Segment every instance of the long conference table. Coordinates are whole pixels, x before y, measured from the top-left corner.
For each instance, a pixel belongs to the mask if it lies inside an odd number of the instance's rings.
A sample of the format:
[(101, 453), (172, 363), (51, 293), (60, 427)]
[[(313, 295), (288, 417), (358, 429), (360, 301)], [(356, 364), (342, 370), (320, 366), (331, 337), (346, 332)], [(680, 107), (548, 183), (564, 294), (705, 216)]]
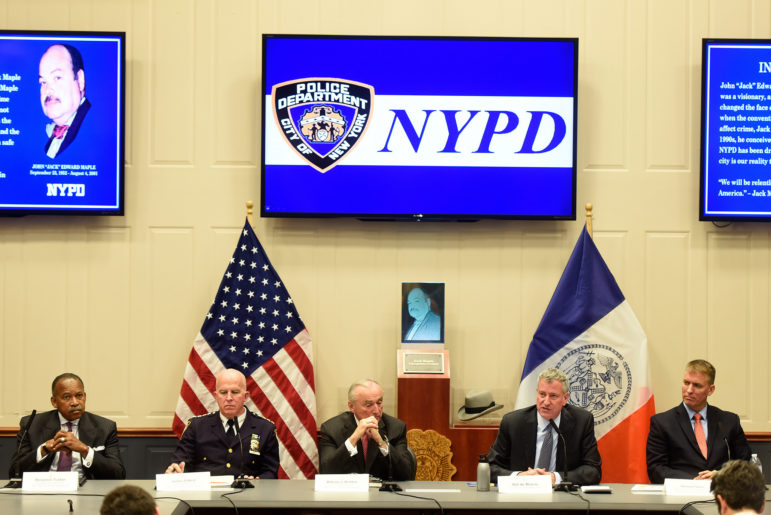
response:
[[(678, 513), (691, 501), (707, 501), (709, 497), (693, 498), (669, 496), (658, 493), (633, 493), (629, 484), (611, 484), (612, 494), (598, 494), (557, 492), (543, 495), (517, 494), (500, 494), (494, 486), (489, 492), (477, 492), (474, 485), (464, 482), (401, 482), (402, 492), (381, 492), (375, 486), (365, 493), (348, 493), (314, 492), (314, 480), (262, 480), (253, 482), (256, 487), (239, 491), (229, 488), (207, 491), (157, 492), (154, 480), (100, 481), (91, 480), (76, 492), (51, 494), (24, 492), (20, 490), (0, 489), (0, 514), (68, 514), (72, 502), (72, 513), (97, 514), (104, 495), (115, 487), (125, 484), (134, 484), (146, 489), (155, 499), (162, 513), (175, 515), (237, 513), (241, 514), (264, 513), (293, 514), (355, 513), (399, 514), (482, 513), (492, 515), (498, 513), (587, 513), (592, 512), (632, 514), (645, 512)], [(715, 513), (715, 503), (702, 503), (689, 506), (681, 512), (697, 515)]]

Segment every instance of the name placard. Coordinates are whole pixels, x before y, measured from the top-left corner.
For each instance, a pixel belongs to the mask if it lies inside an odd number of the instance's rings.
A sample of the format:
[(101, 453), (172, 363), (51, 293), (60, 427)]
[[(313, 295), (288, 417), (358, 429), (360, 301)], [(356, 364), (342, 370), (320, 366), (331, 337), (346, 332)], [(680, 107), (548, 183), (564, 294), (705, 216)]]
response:
[(444, 353), (408, 352), (404, 352), (403, 359), (403, 373), (407, 374), (412, 373), (419, 373), (423, 374), (427, 373), (444, 374)]
[(552, 494), (552, 486), (551, 475), (538, 475), (522, 476), (508, 475), (508, 476), (498, 476), (498, 487), (499, 493), (512, 494)]
[(674, 479), (666, 478), (664, 485), (664, 495), (699, 497), (710, 497), (711, 495), (710, 491), (711, 481), (707, 480), (696, 480)]
[(317, 474), (315, 477), (315, 483), (314, 490), (318, 492), (363, 492), (365, 493), (369, 491), (369, 474)]
[(63, 472), (53, 471), (55, 472), (48, 471), (44, 472), (23, 472), (22, 490), (32, 492), (76, 492), (78, 489), (78, 473), (73, 471)]
[(188, 472), (190, 473), (160, 474), (156, 474), (156, 489), (159, 491), (211, 491), (211, 472)]

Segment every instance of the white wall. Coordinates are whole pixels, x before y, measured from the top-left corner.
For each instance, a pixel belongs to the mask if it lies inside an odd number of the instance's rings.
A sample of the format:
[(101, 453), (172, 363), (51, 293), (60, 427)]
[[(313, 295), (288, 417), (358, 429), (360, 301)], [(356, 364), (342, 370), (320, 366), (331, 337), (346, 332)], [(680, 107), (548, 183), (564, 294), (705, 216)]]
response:
[[(721, 228), (697, 220), (701, 37), (771, 37), (771, 3), (766, 0), (591, 0), (577, 1), (475, 0), (304, 0), (0, 0), (0, 28), (118, 30), (127, 31), (126, 217), (0, 219), (0, 426), (14, 426), (22, 412), (48, 407), (50, 379), (67, 369), (85, 378), (90, 410), (112, 417), (123, 427), (169, 427), (188, 353), (214, 295), (244, 219), (244, 201), (259, 201), (260, 33), (301, 33), (511, 36), (576, 36), (580, 38), (578, 185), (579, 214), (587, 201), (595, 204), (595, 241), (648, 334), (654, 391), (659, 412), (677, 403), (683, 364), (696, 356), (711, 360), (718, 370), (715, 404), (739, 412), (747, 431), (768, 431), (771, 402), (768, 385), (771, 256), (768, 225), (740, 223)], [(350, 220), (283, 220), (255, 218), (255, 229), (292, 295), (314, 341), (319, 422), (344, 408), (347, 384), (361, 376), (379, 378), (385, 388), (387, 410), (394, 412), (401, 281), (446, 282), (446, 339), (452, 362), (452, 403), (457, 409), (469, 388), (491, 388), (497, 401), (512, 409), (527, 347), (583, 224), (582, 214), (576, 222), (487, 221), (473, 224), (364, 223)]]

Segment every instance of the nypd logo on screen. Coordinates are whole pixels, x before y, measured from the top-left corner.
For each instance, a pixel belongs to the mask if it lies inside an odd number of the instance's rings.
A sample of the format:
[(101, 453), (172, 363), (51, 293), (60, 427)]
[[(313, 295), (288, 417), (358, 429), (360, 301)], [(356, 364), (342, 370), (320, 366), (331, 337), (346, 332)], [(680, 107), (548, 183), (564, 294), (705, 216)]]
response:
[(374, 88), (366, 84), (335, 78), (305, 78), (274, 85), (268, 107), (274, 113), (276, 125), (266, 127), (266, 140), (273, 152), (281, 145), (284, 150), (272, 153), (269, 164), (309, 164), (321, 172), (328, 172), (345, 157), (346, 164), (378, 164), (400, 166), (571, 167), (573, 157), (573, 99), (569, 97), (543, 97), (379, 95), (375, 103)]
[(286, 140), (297, 153), (311, 165), (322, 172), (330, 168), (357, 144), (369, 123), (374, 89), (370, 86), (340, 79), (317, 78), (297, 80), (275, 85), (273, 89), (274, 112), (279, 128)]

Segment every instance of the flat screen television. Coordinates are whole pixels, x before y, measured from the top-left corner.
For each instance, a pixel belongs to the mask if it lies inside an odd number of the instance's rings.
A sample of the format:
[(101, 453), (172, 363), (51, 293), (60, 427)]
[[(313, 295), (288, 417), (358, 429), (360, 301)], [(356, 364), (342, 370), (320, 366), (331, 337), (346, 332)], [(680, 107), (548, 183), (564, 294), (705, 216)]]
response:
[(771, 221), (771, 39), (702, 39), (702, 84), (700, 170), (700, 204), (699, 219), (705, 221)]
[(261, 215), (267, 217), (351, 217), (367, 219), (576, 219), (576, 141), (578, 38), (396, 37), (264, 34), (262, 40), (262, 76)]
[(0, 216), (17, 216), (31, 214), (84, 215), (124, 215), (125, 32), (23, 31), (0, 30)]

